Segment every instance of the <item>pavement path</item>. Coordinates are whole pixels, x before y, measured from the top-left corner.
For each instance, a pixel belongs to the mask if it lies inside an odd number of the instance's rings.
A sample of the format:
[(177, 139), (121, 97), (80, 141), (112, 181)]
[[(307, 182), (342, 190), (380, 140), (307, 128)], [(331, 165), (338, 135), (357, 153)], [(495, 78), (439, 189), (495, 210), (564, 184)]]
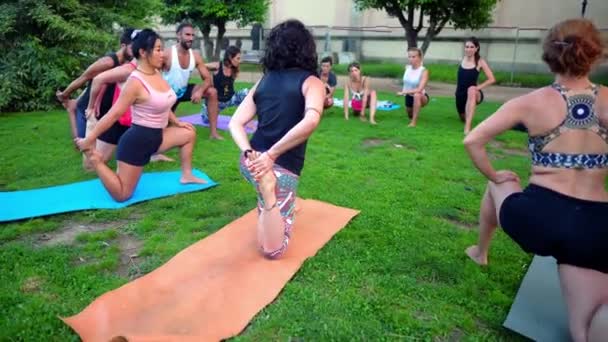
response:
[[(509, 87), (492, 85), (483, 90), (485, 99), (491, 101), (504, 102), (515, 97), (528, 93), (535, 89), (529, 88)], [(390, 78), (370, 77), (372, 86), (375, 90), (389, 92), (395, 92), (401, 89), (401, 80)], [(455, 84), (451, 84), (439, 82), (429, 82), (427, 89), (430, 96), (445, 96), (447, 97), (454, 96), (455, 88)], [(262, 73), (258, 72), (241, 72), (239, 75), (239, 81), (254, 83), (261, 78)], [(338, 81), (338, 87), (342, 87), (347, 80), (347, 76), (341, 75), (337, 75)]]

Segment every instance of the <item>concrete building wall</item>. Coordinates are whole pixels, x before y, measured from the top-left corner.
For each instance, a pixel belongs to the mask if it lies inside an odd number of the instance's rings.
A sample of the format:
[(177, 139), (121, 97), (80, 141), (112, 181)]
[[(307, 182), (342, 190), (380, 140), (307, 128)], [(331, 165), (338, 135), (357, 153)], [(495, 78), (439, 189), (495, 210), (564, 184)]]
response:
[[(456, 62), (461, 59), (463, 52), (463, 42), (465, 38), (474, 35), (480, 39), (482, 54), (495, 69), (523, 71), (548, 71), (540, 58), (542, 53), (541, 45), (547, 29), (560, 20), (580, 16), (581, 0), (504, 0), (499, 2), (493, 14), (494, 20), (490, 27), (476, 32), (468, 30), (455, 30), (448, 26), (434, 39), (426, 53), (425, 59), (429, 62)], [(405, 62), (407, 44), (405, 40), (405, 33), (397, 19), (380, 10), (357, 10), (352, 0), (273, 0), (270, 6), (264, 27), (268, 29), (285, 20), (293, 18), (303, 21), (313, 32), (317, 40), (317, 46), (320, 53), (339, 53), (346, 50), (352, 51), (355, 59), (364, 60), (376, 59)], [(587, 17), (595, 22), (598, 27), (606, 29), (608, 35), (608, 0), (588, 0)], [(232, 44), (240, 37), (244, 51), (251, 49), (250, 27), (239, 28), (229, 23), (226, 35)], [(172, 27), (163, 27), (163, 36), (174, 38)]]

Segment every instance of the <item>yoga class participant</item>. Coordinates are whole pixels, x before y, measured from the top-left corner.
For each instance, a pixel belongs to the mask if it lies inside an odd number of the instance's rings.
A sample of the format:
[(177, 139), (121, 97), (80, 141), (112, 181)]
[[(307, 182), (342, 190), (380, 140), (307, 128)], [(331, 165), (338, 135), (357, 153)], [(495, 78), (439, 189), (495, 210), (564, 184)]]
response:
[[(159, 72), (163, 62), (162, 42), (159, 35), (151, 29), (145, 29), (140, 32), (133, 41), (133, 52), (137, 62), (137, 68), (129, 77), (117, 101), (85, 139), (78, 138), (77, 143), (81, 150), (85, 152), (101, 181), (112, 197), (119, 202), (128, 200), (132, 195), (143, 171), (143, 167), (149, 162), (152, 155), (176, 147), (180, 148), (182, 174), (180, 179), (180, 183), (206, 183), (192, 174), (192, 154), (196, 139), (194, 126), (179, 121), (170, 109), (176, 100), (176, 95)], [(104, 162), (99, 152), (94, 149), (95, 140), (120, 118), (131, 105), (132, 122), (130, 128), (123, 134), (118, 143), (116, 155), (117, 163), (117, 172), (112, 171)]]
[[(218, 99), (218, 113), (229, 107), (240, 105), (248, 93), (248, 89), (242, 89), (237, 92), (234, 88), (234, 83), (240, 71), (241, 53), (240, 49), (235, 46), (229, 46), (226, 50), (222, 62), (217, 62), (207, 63), (206, 66), (209, 70), (218, 70), (213, 76), (213, 83), (217, 93)], [(206, 124), (210, 124), (207, 98), (202, 105), (201, 112), (202, 122)]]
[(337, 78), (335, 74), (331, 71), (333, 62), (331, 57), (327, 56), (321, 60), (321, 69), (319, 73), (319, 77), (323, 82), (325, 86), (326, 90), (326, 94), (324, 102), (324, 107), (325, 109), (333, 106), (333, 98), (336, 86), (337, 86)]
[[(477, 105), (483, 101), (484, 95), (482, 89), (495, 83), (495, 78), (487, 62), (481, 57), (479, 52), (480, 46), (479, 41), (474, 36), (465, 41), (464, 50), (464, 57), (459, 66), (457, 76), (457, 86), (455, 96), (456, 107), (460, 118), (465, 123), (464, 132), (465, 135), (470, 132), (473, 119)], [(478, 79), (481, 71), (483, 71), (486, 77), (486, 81), (478, 85)]]
[[(361, 121), (366, 121), (365, 114), (365, 109), (370, 108), (370, 124), (376, 124), (375, 118), (377, 99), (376, 90), (371, 89), (368, 77), (363, 77), (361, 70), (360, 63), (354, 62), (348, 66), (349, 75), (349, 79), (345, 84), (343, 102), (345, 119), (349, 120), (349, 100), (355, 116), (359, 116)], [(352, 92), (352, 99), (350, 99), (350, 92)]]
[[(298, 180), (304, 165), (307, 140), (320, 122), (325, 94), (325, 88), (322, 81), (317, 78), (317, 59), (316, 48), (313, 36), (302, 23), (296, 20), (289, 20), (274, 26), (267, 39), (265, 55), (262, 60), (264, 75), (249, 93), (232, 118), (230, 125), (230, 130), (235, 142), (242, 152), (240, 160), (240, 170), (244, 177), (253, 185), (257, 192), (259, 217), (257, 227), (257, 238), (262, 254), (268, 258), (279, 258), (287, 249), (295, 216), (295, 205)], [(245, 127), (257, 113), (258, 119), (258, 127), (251, 140), (248, 141)]]
[(403, 86), (402, 90), (396, 94), (401, 96), (405, 95), (405, 107), (407, 114), (410, 119), (409, 127), (416, 127), (418, 117), (421, 108), (427, 105), (430, 99), (428, 94), (426, 92), (425, 88), (429, 78), (429, 72), (423, 65), (423, 58), (422, 51), (416, 47), (410, 47), (407, 52), (409, 64), (406, 66), (403, 78)]
[[(543, 256), (553, 256), (557, 261), (562, 291), (568, 308), (570, 333), (575, 342), (597, 341), (608, 336), (608, 241), (608, 193), (605, 188), (608, 171), (608, 89), (591, 83), (589, 76), (592, 67), (601, 59), (603, 47), (599, 31), (591, 22), (583, 19), (562, 21), (550, 29), (543, 43), (543, 59), (555, 75), (555, 83), (509, 101), (467, 135), (464, 144), (474, 164), (489, 181), (481, 203), (478, 244), (466, 249), (466, 254), (477, 264), (486, 265), (491, 240), (498, 224), (525, 252)], [(484, 146), (499, 134), (510, 129), (518, 123), (524, 124), (528, 132), (532, 167), (528, 186), (523, 191), (519, 178), (514, 172), (507, 170), (495, 171)]]
[[(210, 138), (222, 140), (224, 139), (217, 131), (218, 103), (217, 91), (213, 86), (213, 80), (200, 54), (192, 49), (194, 38), (194, 27), (189, 23), (180, 23), (176, 30), (177, 40), (177, 44), (165, 49), (163, 60), (163, 76), (177, 95), (177, 100), (171, 109), (175, 113), (180, 102), (190, 101), (193, 103), (199, 103), (204, 96), (209, 107)], [(188, 83), (193, 69), (197, 69), (200, 75), (203, 80), (203, 84), (198, 84)]]
[[(105, 92), (111, 92), (112, 100), (110, 106), (114, 104), (119, 97), (121, 91), (130, 75), (138, 67), (134, 60), (130, 62), (103, 72), (93, 78), (90, 84), (90, 93), (89, 100), (85, 114), (88, 118), (101, 119), (111, 107), (99, 105), (105, 96)], [(131, 124), (131, 109), (129, 108), (111, 127), (100, 135), (96, 143), (95, 149), (101, 153), (103, 161), (106, 162), (110, 160), (122, 135), (127, 131)], [(174, 160), (162, 154), (155, 154), (151, 157), (151, 161), (172, 161)], [(134, 30), (130, 38), (134, 39), (141, 30)]]
[[(89, 97), (91, 81), (94, 77), (103, 72), (111, 69), (128, 62), (133, 58), (131, 47), (131, 35), (134, 29), (126, 28), (120, 38), (120, 49), (113, 53), (107, 55), (100, 58), (88, 67), (83, 74), (76, 79), (64, 90), (56, 93), (57, 99), (69, 110), (74, 107), (70, 105), (69, 98), (72, 93), (87, 83), (87, 88), (79, 97), (77, 101), (76, 110), (74, 115), (76, 124), (77, 133), (77, 137), (84, 138), (86, 131), (87, 119), (85, 115), (85, 111), (89, 102)], [(108, 93), (101, 104), (108, 107), (111, 106), (112, 98), (112, 94)]]

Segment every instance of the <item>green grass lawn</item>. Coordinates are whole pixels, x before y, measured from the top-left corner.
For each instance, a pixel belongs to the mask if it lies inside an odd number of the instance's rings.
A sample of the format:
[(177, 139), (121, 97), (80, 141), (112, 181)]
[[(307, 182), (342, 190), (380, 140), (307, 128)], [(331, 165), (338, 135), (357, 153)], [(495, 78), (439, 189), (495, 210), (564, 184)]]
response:
[[(433, 341), (468, 340), (523, 340), (501, 326), (532, 256), (521, 251), (506, 235), (499, 231), (493, 246), (489, 268), (481, 269), (466, 259), (463, 250), (475, 241), (478, 206), (487, 181), (473, 167), (462, 146), (462, 126), (455, 113), (453, 99), (434, 97), (430, 105), (422, 110), (418, 128), (409, 129), (403, 109), (378, 113), (379, 126), (361, 123), (358, 119), (344, 120), (341, 107), (328, 110), (308, 145), (307, 158), (299, 189), (299, 197), (316, 199), (361, 210), (359, 215), (299, 270), (275, 301), (256, 316), (238, 341), (299, 340), (416, 340)], [(78, 337), (57, 318), (76, 314), (100, 295), (158, 267), (181, 250), (221, 228), (256, 206), (254, 190), (241, 178), (237, 168), (238, 150), (225, 131), (226, 141), (208, 141), (208, 129), (200, 127), (193, 163), (221, 184), (209, 190), (150, 201), (122, 209), (79, 212), (34, 219), (0, 225), (0, 340), (55, 341), (78, 341)], [(62, 111), (0, 115), (0, 190), (7, 191), (50, 186), (95, 178), (81, 170), (81, 158), (70, 142), (67, 115)], [(490, 147), (496, 168), (511, 168), (527, 179), (530, 162), (525, 157)], [(514, 149), (524, 149), (525, 135), (509, 131), (499, 138), (499, 145)], [(139, 246), (133, 262), (125, 264), (121, 241), (129, 240)], [(49, 246), (47, 242), (68, 231), (82, 231), (67, 243)], [(146, 171), (178, 170), (177, 162), (146, 165)], [(497, 108), (499, 104), (483, 103), (478, 110), (477, 122)], [(181, 104), (178, 116), (198, 111), (197, 105)], [(381, 98), (401, 102), (398, 98), (381, 92)], [(176, 150), (167, 154), (177, 159)]]
[[(403, 77), (404, 65), (392, 62), (362, 62), (362, 69), (364, 74), (375, 77), (382, 77), (400, 79)], [(457, 64), (425, 64), (430, 74), (430, 81), (456, 84)], [(552, 83), (554, 79), (553, 75), (540, 73), (531, 73), (515, 72), (512, 84), (522, 87), (541, 87)], [(497, 85), (511, 85), (511, 76), (510, 72), (494, 70)], [(594, 82), (605, 85), (608, 84), (608, 74), (602, 74), (596, 73), (591, 78)], [(337, 75), (347, 75), (347, 64), (341, 64), (339, 65), (334, 65), (332, 69)], [(257, 71), (261, 70), (259, 65), (249, 64), (243, 64), (242, 69), (248, 71)], [(480, 83), (485, 80), (485, 75), (482, 73), (480, 77)]]

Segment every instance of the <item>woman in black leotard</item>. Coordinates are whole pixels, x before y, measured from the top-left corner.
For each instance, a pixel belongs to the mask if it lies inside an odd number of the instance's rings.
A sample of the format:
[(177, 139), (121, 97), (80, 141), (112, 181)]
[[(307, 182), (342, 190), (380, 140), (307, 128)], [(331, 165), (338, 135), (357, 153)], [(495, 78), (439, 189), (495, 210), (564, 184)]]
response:
[[(455, 95), (456, 103), (456, 107), (461, 120), (465, 122), (464, 135), (470, 133), (472, 121), (477, 105), (483, 101), (484, 96), (482, 89), (494, 83), (495, 79), (491, 69), (485, 60), (481, 58), (479, 52), (480, 46), (478, 40), (474, 37), (465, 40), (464, 57), (459, 66), (457, 77), (457, 87)], [(479, 75), (481, 70), (485, 73), (486, 81), (481, 84), (477, 84)]]

